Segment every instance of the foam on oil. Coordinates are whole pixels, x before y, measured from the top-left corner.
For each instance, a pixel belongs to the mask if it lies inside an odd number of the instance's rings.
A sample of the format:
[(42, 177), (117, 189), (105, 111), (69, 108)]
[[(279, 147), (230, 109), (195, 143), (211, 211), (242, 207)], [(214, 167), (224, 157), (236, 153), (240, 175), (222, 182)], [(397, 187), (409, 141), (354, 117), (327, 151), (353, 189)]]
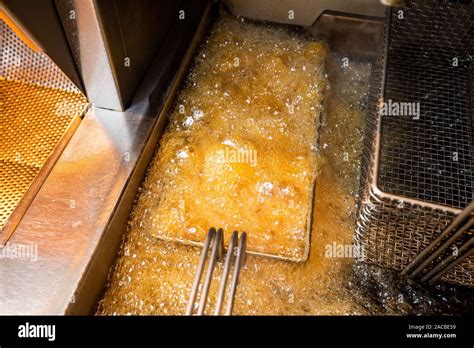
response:
[(248, 232), (247, 250), (302, 260), (307, 254), (309, 242), (309, 220), (311, 209), (312, 189), (317, 169), (316, 147), (319, 118), (325, 85), (324, 68), (326, 46), (319, 41), (310, 41), (284, 30), (249, 24), (228, 16), (222, 16), (198, 55), (194, 67), (188, 76), (186, 85), (179, 94), (167, 128), (159, 144), (159, 151), (151, 164), (132, 218), (132, 227), (149, 233), (158, 238), (170, 241), (189, 241), (202, 243), (210, 226), (224, 228), (225, 242), (233, 230)]
[[(97, 310), (97, 314), (184, 314), (201, 249), (157, 239), (157, 233), (162, 237), (204, 240), (206, 223), (225, 227), (228, 232), (234, 229), (260, 230), (278, 220), (280, 225), (272, 235), (252, 236), (254, 247), (261, 246), (267, 251), (294, 255), (302, 250), (303, 221), (307, 221), (304, 210), (308, 203), (305, 193), (311, 180), (310, 175), (301, 176), (301, 172), (318, 172), (309, 260), (302, 264), (249, 256), (241, 273), (234, 309), (234, 314), (337, 314), (412, 313), (415, 307), (432, 311), (437, 300), (427, 295), (420, 295), (409, 286), (398, 287), (399, 279), (390, 280), (387, 272), (372, 268), (336, 252), (338, 247), (352, 245), (355, 226), (356, 205), (362, 148), (365, 105), (371, 64), (353, 62), (347, 67), (341, 67), (341, 57), (334, 55), (320, 42), (293, 34), (278, 26), (258, 25), (224, 15), (216, 24), (208, 41), (198, 56), (196, 67), (190, 74), (187, 85), (180, 95), (157, 157), (152, 163), (108, 283)], [(255, 149), (262, 168), (252, 167), (250, 158), (246, 163), (231, 163), (228, 168), (215, 158), (217, 150), (241, 148)], [(260, 187), (265, 195), (261, 219), (241, 214), (239, 203), (258, 192)], [(222, 264), (217, 265), (207, 310), (214, 306)], [(321, 120), (319, 148), (316, 143), (317, 115), (321, 108), (324, 83), (329, 88), (324, 99), (324, 112)], [(222, 209), (240, 212), (238, 217), (222, 213)], [(250, 204), (252, 210), (259, 206), (258, 198)], [(241, 178), (247, 178), (252, 184), (247, 187)], [(289, 112), (287, 104), (295, 106), (294, 113)], [(264, 182), (274, 185), (267, 191)], [(324, 59), (329, 80), (324, 75)], [(208, 180), (211, 185), (202, 185), (202, 180)], [(285, 222), (289, 217), (299, 221)], [(400, 302), (400, 293), (406, 300)]]

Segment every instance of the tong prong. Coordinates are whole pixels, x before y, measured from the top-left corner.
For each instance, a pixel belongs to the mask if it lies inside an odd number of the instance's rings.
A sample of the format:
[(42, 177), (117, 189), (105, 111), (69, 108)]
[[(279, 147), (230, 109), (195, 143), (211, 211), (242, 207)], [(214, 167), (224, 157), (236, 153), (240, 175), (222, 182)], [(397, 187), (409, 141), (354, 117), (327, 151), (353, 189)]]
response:
[[(191, 292), (186, 308), (185, 315), (192, 315), (195, 307), (195, 303), (201, 280), (208, 255), (210, 250), (211, 254), (207, 269), (206, 276), (203, 283), (196, 315), (204, 315), (213, 274), (217, 260), (222, 259), (224, 255), (223, 229), (210, 228), (201, 252), (200, 259), (192, 287)], [(231, 236), (224, 264), (223, 273), (221, 277), (214, 315), (220, 315), (222, 305), (226, 296), (226, 288), (233, 259), (234, 261), (234, 266), (225, 314), (229, 316), (232, 312), (239, 274), (245, 260), (246, 252), (246, 232), (242, 233), (239, 240), (238, 232), (234, 231)]]

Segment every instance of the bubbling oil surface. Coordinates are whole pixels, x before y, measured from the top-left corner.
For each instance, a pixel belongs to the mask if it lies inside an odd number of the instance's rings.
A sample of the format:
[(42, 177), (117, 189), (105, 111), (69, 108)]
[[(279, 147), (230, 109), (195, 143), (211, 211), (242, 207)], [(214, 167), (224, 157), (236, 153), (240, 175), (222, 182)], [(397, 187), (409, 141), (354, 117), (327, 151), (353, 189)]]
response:
[[(306, 160), (307, 171), (317, 166), (318, 173), (313, 214), (313, 230), (309, 257), (306, 263), (292, 263), (249, 255), (241, 273), (233, 314), (241, 315), (354, 314), (436, 313), (436, 300), (425, 294), (421, 295), (409, 286), (399, 284), (399, 278), (390, 279), (389, 273), (357, 262), (353, 258), (337, 254), (338, 247), (352, 245), (355, 226), (356, 205), (362, 148), (365, 105), (369, 85), (370, 64), (353, 62), (345, 69), (340, 64), (341, 58), (326, 50), (323, 45), (291, 36), (278, 26), (258, 26), (228, 18), (218, 24), (205, 48), (198, 57), (198, 65), (206, 66), (208, 73), (200, 79), (193, 70), (186, 89), (178, 101), (185, 106), (185, 114), (174, 113), (170, 131), (162, 143), (174, 150), (162, 150), (153, 164), (140, 194), (158, 200), (160, 195), (149, 186), (160, 182), (163, 169), (180, 172), (180, 166), (166, 164), (178, 150), (185, 148), (188, 153), (199, 151), (193, 148), (190, 128), (197, 127), (202, 134), (198, 141), (206, 146), (219, 146), (223, 143), (210, 144), (205, 135), (217, 132), (222, 135), (222, 141), (235, 134), (230, 125), (237, 124), (251, 134), (259, 129), (258, 136), (284, 137), (284, 132), (280, 135), (279, 124), (258, 119), (257, 115), (245, 114), (231, 107), (241, 107), (237, 100), (253, 93), (253, 85), (245, 84), (252, 77), (234, 69), (238, 76), (224, 72), (232, 70), (233, 57), (238, 53), (243, 60), (252, 60), (252, 54), (243, 54), (244, 39), (239, 35), (244, 32), (269, 48), (274, 44), (280, 57), (274, 64), (283, 64), (287, 67), (312, 67), (314, 76), (297, 75), (301, 83), (290, 82), (292, 75), (286, 71), (276, 75), (266, 74), (267, 81), (257, 82), (261, 88), (267, 84), (280, 91), (274, 97), (274, 105), (280, 107), (280, 115), (275, 119), (282, 119), (290, 132), (298, 135), (289, 145), (308, 159), (314, 145), (316, 153), (316, 161)], [(155, 238), (147, 229), (156, 229), (139, 218), (143, 212), (135, 213), (131, 216), (128, 232), (124, 239), (103, 296), (98, 304), (97, 315), (178, 315), (184, 313), (201, 249)], [(285, 100), (292, 100), (305, 89), (305, 84), (323, 82), (321, 60), (327, 57), (328, 90), (324, 98), (324, 111), (321, 121), (319, 147), (314, 144), (316, 120), (308, 115), (285, 113)], [(222, 265), (218, 263), (210, 290), (207, 313), (211, 313), (215, 302)], [(299, 112), (310, 114), (311, 107), (320, 107), (321, 90), (317, 88), (313, 97), (302, 100)], [(227, 122), (219, 123), (220, 117), (208, 114), (195, 121), (195, 110), (211, 110), (215, 113), (229, 112)], [(238, 144), (260, 145), (253, 142), (255, 135), (231, 138)], [(216, 69), (226, 76), (214, 90), (216, 76), (211, 72)], [(305, 47), (315, 51), (307, 56), (295, 53), (295, 49), (304, 51)], [(229, 90), (234, 98), (218, 95), (224, 90)], [(264, 69), (262, 65), (249, 64), (247, 69)], [(259, 105), (265, 108), (269, 103), (263, 95)], [(287, 165), (292, 156), (284, 152), (288, 158), (278, 165)], [(192, 127), (186, 125), (188, 117), (193, 117)], [(266, 59), (271, 61), (272, 53), (268, 50)], [(225, 185), (214, 189), (226, 191)], [(405, 301), (399, 302), (400, 294), (404, 296)], [(290, 167), (283, 170), (295, 173)], [(259, 95), (265, 90), (254, 92)], [(163, 154), (170, 156), (164, 160)], [(297, 117), (302, 117), (300, 124)], [(236, 47), (230, 48), (232, 42)]]
[(244, 22), (224, 14), (216, 23), (206, 43), (200, 51), (183, 90), (179, 93), (174, 111), (170, 117), (170, 122), (160, 142), (158, 153), (152, 162), (132, 219), (139, 222), (134, 228), (141, 229), (159, 238), (170, 241), (189, 241), (202, 243), (210, 226), (224, 228), (225, 242), (233, 230), (248, 232), (247, 250), (302, 260), (307, 254), (309, 243), (309, 226), (312, 198), (312, 189), (317, 170), (316, 144), (319, 118), (325, 85), (324, 69), (326, 46), (320, 41), (311, 41), (281, 28), (276, 29)]

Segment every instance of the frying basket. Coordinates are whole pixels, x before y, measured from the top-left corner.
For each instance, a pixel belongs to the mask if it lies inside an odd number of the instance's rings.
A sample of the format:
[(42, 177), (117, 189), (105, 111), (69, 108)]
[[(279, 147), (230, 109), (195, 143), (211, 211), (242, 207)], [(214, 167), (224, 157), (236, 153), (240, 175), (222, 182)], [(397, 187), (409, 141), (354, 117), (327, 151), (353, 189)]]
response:
[[(359, 208), (356, 236), (356, 243), (362, 247), (367, 261), (383, 266), (401, 270), (449, 224), (474, 198), (474, 172), (473, 81), (474, 1), (459, 1), (409, 0), (404, 7), (389, 9), (385, 21), (384, 36), (372, 71), (361, 179), (361, 202)], [(474, 258), (470, 257), (446, 274), (442, 280), (474, 287)]]

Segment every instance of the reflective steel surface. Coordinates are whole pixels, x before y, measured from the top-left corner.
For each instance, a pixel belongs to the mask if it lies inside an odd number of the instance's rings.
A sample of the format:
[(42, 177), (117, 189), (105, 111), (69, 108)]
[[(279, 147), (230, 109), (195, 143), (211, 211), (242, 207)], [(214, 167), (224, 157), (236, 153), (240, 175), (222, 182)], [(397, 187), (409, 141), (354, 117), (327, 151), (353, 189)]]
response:
[(152, 119), (140, 120), (135, 113), (116, 115), (110, 115), (111, 111), (91, 110), (87, 115), (28, 210), (9, 242), (11, 248), (19, 244), (37, 248), (37, 261), (32, 258), (3, 258), (0, 263), (0, 313), (19, 314), (61, 314), (73, 299), (72, 296), (94, 251), (123, 188), (137, 155), (133, 148), (134, 143), (144, 141), (143, 133), (150, 129)]
[(73, 133), (88, 105), (87, 101), (83, 95), (45, 53), (31, 49), (10, 26), (12, 22), (0, 20), (0, 36), (1, 40), (0, 61), (0, 246), (4, 244), (9, 238), (61, 152)]
[(122, 234), (125, 220), (147, 164), (153, 152), (173, 97), (195, 48), (206, 29), (209, 11), (208, 7), (206, 14), (182, 23), (166, 39), (145, 79), (135, 96), (131, 107), (123, 113), (93, 107), (88, 112), (33, 201), (6, 247), (0, 250), (0, 314), (89, 314), (102, 288)]

